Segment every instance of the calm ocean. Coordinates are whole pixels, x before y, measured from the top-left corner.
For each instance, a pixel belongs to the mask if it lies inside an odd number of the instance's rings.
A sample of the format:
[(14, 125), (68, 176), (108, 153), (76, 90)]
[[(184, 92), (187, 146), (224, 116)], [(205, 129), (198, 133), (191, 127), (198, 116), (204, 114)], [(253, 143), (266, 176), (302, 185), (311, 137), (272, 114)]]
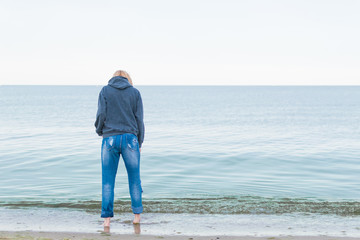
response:
[[(146, 130), (141, 159), (141, 170), (144, 211), (148, 217), (148, 225), (144, 222), (148, 234), (171, 231), (185, 223), (179, 219), (193, 217), (195, 223), (203, 221), (209, 224), (197, 227), (198, 234), (214, 233), (258, 235), (274, 233), (305, 234), (313, 233), (335, 235), (360, 236), (360, 87), (280, 86), (138, 86), (143, 98)], [(6, 224), (5, 220), (0, 221), (0, 230), (34, 230), (32, 215), (47, 218), (54, 212), (68, 220), (67, 231), (72, 223), (69, 219), (74, 212), (90, 219), (96, 218), (94, 226), (100, 225), (99, 212), (101, 201), (101, 175), (100, 152), (101, 138), (96, 135), (94, 125), (100, 86), (0, 86), (0, 218), (5, 219), (27, 213), (27, 217), (15, 227)], [(119, 164), (115, 195), (115, 216), (131, 216), (126, 172), (124, 164)], [(216, 225), (225, 226), (228, 219), (252, 230), (243, 232), (224, 227), (217, 229)], [(313, 231), (307, 232), (295, 226), (314, 227)], [(118, 224), (129, 230), (128, 223), (119, 220)], [(181, 230), (184, 235), (189, 226)], [(53, 224), (59, 227), (59, 221)], [(128, 230), (117, 230), (122, 233)], [(267, 230), (261, 230), (266, 225)]]

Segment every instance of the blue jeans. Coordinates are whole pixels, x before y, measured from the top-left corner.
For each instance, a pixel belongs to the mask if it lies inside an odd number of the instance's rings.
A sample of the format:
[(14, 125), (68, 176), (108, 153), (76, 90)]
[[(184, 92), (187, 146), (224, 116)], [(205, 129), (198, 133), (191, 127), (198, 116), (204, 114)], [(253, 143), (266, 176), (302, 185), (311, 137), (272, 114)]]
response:
[(114, 193), (115, 179), (119, 161), (121, 154), (124, 161), (128, 176), (129, 189), (131, 198), (131, 206), (134, 214), (139, 214), (143, 212), (142, 199), (142, 192), (140, 176), (140, 155), (138, 139), (134, 134), (123, 134), (108, 137), (103, 139), (102, 144), (101, 156), (102, 164), (102, 203), (101, 216), (102, 218), (113, 217)]

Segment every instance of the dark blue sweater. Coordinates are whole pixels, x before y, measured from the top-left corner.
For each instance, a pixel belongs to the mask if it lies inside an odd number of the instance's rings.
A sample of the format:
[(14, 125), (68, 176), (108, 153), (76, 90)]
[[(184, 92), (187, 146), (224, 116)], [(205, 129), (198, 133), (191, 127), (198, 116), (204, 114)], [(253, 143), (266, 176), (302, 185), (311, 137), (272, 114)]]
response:
[(104, 86), (100, 92), (98, 103), (98, 108), (95, 125), (97, 134), (104, 138), (115, 135), (127, 133), (135, 134), (138, 138), (140, 148), (144, 139), (143, 108), (141, 95), (139, 91), (130, 84), (126, 78), (119, 76), (110, 79), (107, 86)]

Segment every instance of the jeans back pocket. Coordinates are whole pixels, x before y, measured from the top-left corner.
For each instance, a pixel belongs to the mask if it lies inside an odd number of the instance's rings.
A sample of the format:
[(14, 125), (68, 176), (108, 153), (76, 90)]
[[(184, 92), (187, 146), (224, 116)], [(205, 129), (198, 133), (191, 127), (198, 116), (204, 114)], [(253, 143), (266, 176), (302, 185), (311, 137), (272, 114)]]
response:
[(127, 134), (126, 137), (127, 147), (132, 151), (138, 151), (139, 149), (139, 145), (138, 140), (136, 136), (132, 134)]
[(110, 151), (114, 149), (115, 147), (116, 137), (111, 136), (107, 138), (104, 138), (103, 141), (103, 149), (107, 149), (105, 150)]

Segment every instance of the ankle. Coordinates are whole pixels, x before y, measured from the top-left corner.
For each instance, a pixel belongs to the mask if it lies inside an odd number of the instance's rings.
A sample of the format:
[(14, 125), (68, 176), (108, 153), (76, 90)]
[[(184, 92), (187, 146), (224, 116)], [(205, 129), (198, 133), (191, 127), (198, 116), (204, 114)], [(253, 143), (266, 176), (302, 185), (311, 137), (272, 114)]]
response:
[(140, 223), (140, 214), (134, 214), (134, 219), (133, 223), (136, 224), (136, 223)]

